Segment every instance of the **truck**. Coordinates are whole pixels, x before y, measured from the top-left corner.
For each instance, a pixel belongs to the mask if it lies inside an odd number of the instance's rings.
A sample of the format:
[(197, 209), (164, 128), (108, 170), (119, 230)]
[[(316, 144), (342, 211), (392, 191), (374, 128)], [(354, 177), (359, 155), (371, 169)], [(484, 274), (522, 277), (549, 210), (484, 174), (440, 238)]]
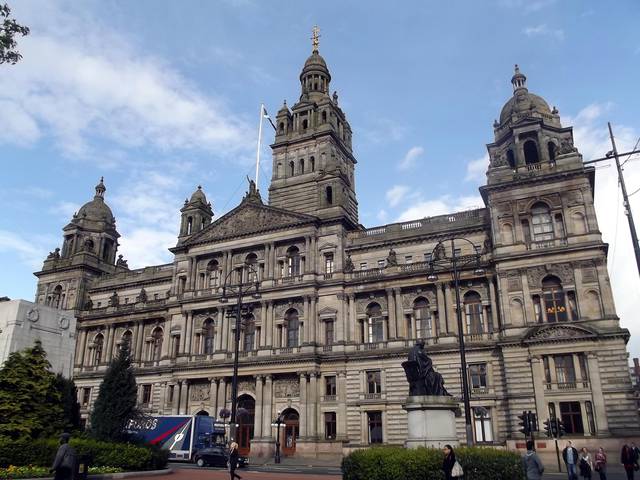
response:
[(169, 461), (193, 461), (198, 450), (211, 447), (218, 444), (225, 445), (225, 424), (217, 421), (213, 417), (205, 415), (172, 415), (170, 416), (146, 416), (129, 421), (126, 430), (137, 439), (150, 444), (157, 445), (170, 451)]

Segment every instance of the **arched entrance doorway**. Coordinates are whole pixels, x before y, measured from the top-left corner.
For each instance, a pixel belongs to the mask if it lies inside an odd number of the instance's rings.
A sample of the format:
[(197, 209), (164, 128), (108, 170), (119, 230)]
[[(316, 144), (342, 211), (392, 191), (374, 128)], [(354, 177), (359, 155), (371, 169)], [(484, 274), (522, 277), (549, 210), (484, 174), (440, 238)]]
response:
[(282, 414), (284, 421), (284, 427), (282, 443), (282, 451), (283, 455), (288, 456), (295, 455), (297, 439), (299, 435), (299, 413), (292, 409), (287, 409)]
[(244, 395), (238, 396), (238, 404), (237, 417), (239, 426), (238, 435), (239, 454), (243, 456), (249, 456), (251, 440), (254, 434), (255, 400), (249, 395)]

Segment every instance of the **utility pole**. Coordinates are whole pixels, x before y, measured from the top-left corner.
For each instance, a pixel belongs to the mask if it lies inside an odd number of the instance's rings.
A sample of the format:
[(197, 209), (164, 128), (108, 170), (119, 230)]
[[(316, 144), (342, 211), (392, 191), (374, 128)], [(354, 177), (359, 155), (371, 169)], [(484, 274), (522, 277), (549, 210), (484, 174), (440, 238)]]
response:
[(620, 163), (614, 136), (612, 130), (611, 123), (608, 121), (608, 126), (612, 147), (612, 152), (615, 159), (618, 175), (618, 179), (621, 187), (623, 198), (623, 204), (628, 221), (633, 244), (636, 262), (639, 275), (640, 275), (640, 247), (631, 208), (628, 197), (623, 175), (622, 168)]

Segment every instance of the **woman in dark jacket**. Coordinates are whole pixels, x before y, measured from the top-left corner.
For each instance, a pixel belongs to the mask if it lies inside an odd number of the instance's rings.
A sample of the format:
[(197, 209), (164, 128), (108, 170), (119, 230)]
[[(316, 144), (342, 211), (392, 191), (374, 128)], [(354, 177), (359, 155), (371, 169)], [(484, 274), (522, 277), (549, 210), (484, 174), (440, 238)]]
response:
[(235, 473), (235, 471), (238, 465), (238, 459), (239, 455), (238, 450), (238, 445), (236, 442), (232, 442), (229, 449), (229, 464), (230, 480), (241, 479), (241, 477)]
[(620, 460), (624, 467), (628, 480), (634, 480), (635, 467), (637, 459), (632, 449), (629, 445), (625, 444), (622, 449), (621, 454), (621, 460)]
[(455, 453), (451, 445), (447, 444), (443, 450), (445, 456), (444, 456), (442, 468), (446, 480), (451, 480), (455, 477), (452, 477), (452, 470), (456, 461)]

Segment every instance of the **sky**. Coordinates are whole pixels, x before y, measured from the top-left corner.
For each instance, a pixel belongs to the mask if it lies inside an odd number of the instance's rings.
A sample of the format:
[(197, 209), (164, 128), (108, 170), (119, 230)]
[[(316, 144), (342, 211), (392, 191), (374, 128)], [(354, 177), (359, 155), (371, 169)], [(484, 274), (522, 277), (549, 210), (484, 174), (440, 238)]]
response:
[[(576, 145), (586, 160), (602, 156), (611, 149), (606, 124), (612, 122), (620, 152), (631, 150), (640, 136), (640, 99), (637, 88), (640, 66), (640, 2), (629, 0), (610, 2), (584, 0), (386, 1), (295, 1), (215, 0), (59, 1), (11, 0), (12, 16), (32, 29), (30, 36), (18, 40), (23, 60), (15, 66), (0, 65), (0, 296), (34, 298), (37, 272), (48, 252), (61, 245), (62, 229), (82, 204), (92, 199), (97, 181), (104, 175), (107, 202), (113, 210), (121, 236), (119, 249), (133, 269), (172, 261), (167, 248), (176, 244), (181, 205), (201, 184), (218, 217), (237, 205), (246, 189), (246, 175), (254, 176), (260, 102), (274, 115), (286, 99), (291, 106), (301, 93), (298, 77), (311, 48), (311, 27), (320, 26), (320, 50), (332, 74), (331, 84), (352, 127), (360, 221), (367, 227), (483, 206), (477, 188), (484, 182), (488, 159), (485, 145), (493, 140), (493, 122), (512, 93), (510, 81), (516, 62), (528, 78), (528, 88), (559, 109), (563, 126), (574, 126)], [(613, 165), (597, 168), (595, 198), (600, 228), (609, 247), (608, 265), (621, 324), (633, 333), (628, 347), (632, 356), (640, 356), (640, 326), (636, 318), (640, 283)], [(271, 170), (272, 130), (265, 124), (259, 187), (266, 199)], [(640, 155), (624, 165), (629, 194), (640, 188)], [(640, 222), (640, 193), (631, 196), (631, 204)]]

